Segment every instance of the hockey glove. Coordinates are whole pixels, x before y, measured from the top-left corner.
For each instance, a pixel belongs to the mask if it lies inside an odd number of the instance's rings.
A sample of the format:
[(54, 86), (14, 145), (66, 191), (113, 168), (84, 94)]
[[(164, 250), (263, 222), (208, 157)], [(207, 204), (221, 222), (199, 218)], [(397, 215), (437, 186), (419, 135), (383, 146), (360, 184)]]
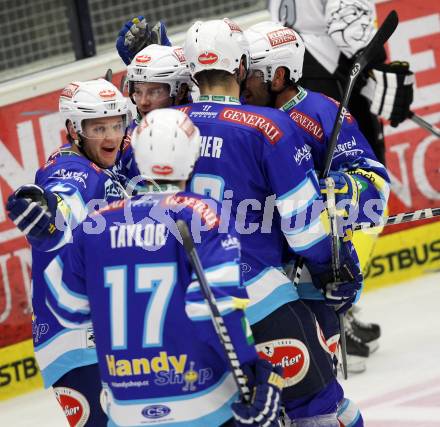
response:
[(339, 258), (340, 262), (339, 271), (339, 280), (335, 283), (332, 265), (316, 265), (309, 267), (314, 285), (323, 292), (327, 305), (334, 305), (337, 313), (343, 313), (349, 309), (356, 300), (363, 284), (363, 276), (360, 267), (360, 265), (356, 251), (351, 241), (343, 241), (340, 238), (339, 253)]
[(160, 20), (151, 30), (145, 18), (141, 14), (125, 23), (119, 33), (116, 41), (116, 45), (119, 55), (126, 65), (129, 65), (139, 51), (151, 44), (159, 44), (168, 46), (172, 46), (167, 36), (165, 25)]
[[(359, 203), (359, 198), (360, 194), (358, 185), (355, 179), (347, 173), (341, 172), (330, 171), (329, 175), (333, 180), (335, 184), (335, 195), (336, 211), (338, 216), (345, 219), (338, 224), (339, 231), (341, 235), (353, 235), (348, 230), (353, 221), (346, 221), (350, 216), (354, 219), (358, 217)], [(322, 194), (326, 195), (327, 191), (325, 179), (320, 179), (319, 181), (321, 192)]]
[(413, 93), (414, 75), (409, 69), (409, 64), (405, 62), (396, 61), (389, 64), (381, 64), (372, 69), (373, 77), (368, 79), (367, 86), (362, 90), (362, 94), (371, 100), (370, 112), (390, 121), (392, 127), (396, 127), (407, 118), (409, 117), (411, 104), (413, 100)]
[(274, 427), (279, 426), (278, 420), (280, 409), (281, 392), (283, 387), (282, 368), (278, 366), (273, 366), (267, 361), (259, 358), (251, 368), (248, 364), (242, 367), (248, 379), (248, 384), (251, 389), (253, 388), (253, 394), (250, 403), (240, 402), (236, 402), (231, 405), (236, 425), (240, 427), (255, 427), (259, 426), (268, 427)]
[(9, 217), (14, 223), (26, 236), (40, 240), (47, 238), (52, 236), (56, 229), (54, 224), (55, 220), (57, 205), (57, 197), (54, 193), (45, 190), (38, 185), (30, 184), (22, 186), (9, 196), (6, 206)]

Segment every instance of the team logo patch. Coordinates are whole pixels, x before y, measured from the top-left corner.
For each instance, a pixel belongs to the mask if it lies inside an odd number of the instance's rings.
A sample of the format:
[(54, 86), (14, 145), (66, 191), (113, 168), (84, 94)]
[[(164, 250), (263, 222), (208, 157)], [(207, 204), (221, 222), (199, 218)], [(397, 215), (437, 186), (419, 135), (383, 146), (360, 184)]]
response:
[(176, 108), (179, 110), (183, 112), (188, 115), (190, 114), (191, 108), (190, 106), (183, 106), (185, 107)]
[(219, 225), (220, 221), (221, 220), (217, 217), (217, 213), (206, 203), (202, 200), (194, 197), (175, 195), (166, 197), (163, 201), (164, 205), (167, 206), (177, 207), (179, 206), (188, 207), (192, 209), (200, 215), (210, 229)]
[[(346, 120), (349, 124), (353, 123), (354, 119), (353, 117), (348, 110), (344, 108), (343, 110), (344, 120)], [(340, 103), (333, 98), (326, 95), (323, 95), (339, 108)]]
[(184, 54), (184, 52), (182, 48), (175, 48), (173, 51), (174, 55), (176, 56), (179, 61), (179, 62), (184, 63), (186, 62), (186, 58)]
[(277, 143), (283, 135), (283, 134), (273, 121), (266, 117), (256, 113), (229, 108), (224, 108), (219, 116), (220, 120), (225, 120), (231, 122), (239, 123), (244, 125), (250, 127), (260, 130), (265, 136), (271, 144)]
[(284, 385), (285, 387), (292, 386), (300, 382), (306, 375), (310, 366), (310, 355), (305, 345), (301, 341), (294, 339), (286, 338), (284, 339), (274, 340), (258, 344), (255, 346), (260, 357), (268, 361), (276, 366), (281, 366), (283, 369), (283, 376), (285, 381)]
[(297, 39), (295, 32), (292, 29), (288, 28), (285, 28), (277, 30), (267, 33), (267, 37), (272, 47), (274, 47), (285, 44), (295, 42)]
[(112, 90), (106, 89), (99, 91), (99, 96), (104, 99), (112, 99), (116, 96), (116, 92)]
[(323, 138), (324, 134), (322, 128), (318, 122), (309, 116), (297, 110), (293, 109), (289, 114), (290, 118), (315, 139), (320, 142), (323, 142)]
[(211, 65), (215, 64), (218, 60), (219, 59), (218, 55), (213, 52), (206, 52), (198, 56), (198, 62), (203, 65)]
[(156, 419), (161, 418), (166, 416), (171, 412), (170, 408), (164, 405), (152, 405), (145, 407), (142, 411), (142, 415), (146, 418), (152, 419)]
[(54, 387), (54, 391), (57, 399), (71, 427), (81, 427), (85, 426), (90, 415), (90, 407), (87, 400), (83, 394), (69, 387)]
[(336, 352), (338, 349), (339, 339), (340, 335), (338, 334), (331, 336), (328, 340), (326, 339), (322, 330), (317, 321), (316, 320), (316, 324), (317, 334), (318, 340), (321, 346), (326, 352), (332, 356), (336, 354)]
[(193, 123), (189, 118), (188, 115), (182, 122), (179, 126), (187, 136), (190, 139), (196, 130), (195, 127)]
[(224, 18), (224, 21), (229, 27), (232, 32), (239, 32), (241, 33), (242, 31), (238, 24), (237, 24), (233, 21), (227, 18)]
[(165, 165), (153, 165), (152, 168), (152, 172), (158, 175), (162, 175), (165, 176), (169, 175), (173, 173), (173, 169), (171, 166)]
[(67, 98), (69, 98), (69, 99), (73, 97), (77, 91), (79, 87), (77, 84), (71, 83), (63, 89), (60, 96)]
[(136, 63), (143, 64), (145, 64), (151, 61), (151, 56), (147, 55), (140, 55), (136, 56)]

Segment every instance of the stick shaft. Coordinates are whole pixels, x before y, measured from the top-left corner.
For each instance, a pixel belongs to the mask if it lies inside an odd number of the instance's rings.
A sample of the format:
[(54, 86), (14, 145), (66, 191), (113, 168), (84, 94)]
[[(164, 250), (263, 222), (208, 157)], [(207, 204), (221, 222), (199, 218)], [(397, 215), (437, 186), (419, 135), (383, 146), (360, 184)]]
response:
[(427, 130), (437, 137), (440, 137), (440, 129), (433, 125), (428, 122), (421, 117), (417, 115), (411, 111), (410, 114), (409, 118), (415, 123), (426, 130)]
[(225, 352), (227, 358), (235, 381), (243, 401), (250, 402), (250, 391), (248, 387), (246, 378), (240, 366), (239, 360), (235, 350), (231, 339), (217, 305), (215, 297), (210, 288), (199, 257), (186, 223), (181, 220), (177, 220), (177, 226), (183, 240), (185, 250), (199, 282), (203, 294), (207, 302), (211, 312), (211, 317), (216, 331)]

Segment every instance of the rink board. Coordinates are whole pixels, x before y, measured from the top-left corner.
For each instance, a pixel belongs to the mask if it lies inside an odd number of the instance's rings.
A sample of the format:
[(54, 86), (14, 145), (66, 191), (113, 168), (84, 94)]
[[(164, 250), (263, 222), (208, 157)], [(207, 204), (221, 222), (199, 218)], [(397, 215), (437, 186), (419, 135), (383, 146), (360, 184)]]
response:
[(432, 272), (440, 269), (440, 222), (437, 222), (426, 225), (419, 225), (418, 227), (381, 236), (377, 241), (371, 258), (365, 271), (366, 283), (366, 291), (403, 282), (426, 273)]
[(34, 357), (33, 350), (32, 340), (29, 339), (19, 343), (5, 347), (0, 349), (0, 401), (1, 401), (32, 390), (43, 387), (43, 382)]

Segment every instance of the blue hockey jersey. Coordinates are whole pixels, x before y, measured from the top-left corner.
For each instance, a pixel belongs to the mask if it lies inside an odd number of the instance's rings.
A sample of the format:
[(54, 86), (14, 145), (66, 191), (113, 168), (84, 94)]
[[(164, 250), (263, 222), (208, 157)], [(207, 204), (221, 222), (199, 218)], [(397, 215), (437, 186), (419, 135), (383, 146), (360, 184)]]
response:
[[(59, 199), (56, 224), (58, 228), (53, 237), (42, 241), (29, 238), (32, 248), (32, 295), (33, 317), (33, 339), (36, 358), (42, 374), (45, 386), (49, 387), (64, 374), (74, 368), (94, 363), (97, 361), (93, 340), (89, 339), (93, 332), (75, 331), (68, 330), (61, 326), (45, 305), (45, 292), (46, 288), (44, 271), (50, 261), (60, 254), (67, 243), (71, 241), (73, 228), (79, 225), (87, 215), (88, 210), (103, 207), (106, 203), (123, 198), (123, 189), (113, 173), (100, 168), (89, 160), (65, 147), (52, 155), (44, 166), (37, 171), (35, 180), (36, 184), (58, 195)], [(93, 205), (87, 206), (91, 200), (96, 200)]]
[[(356, 217), (352, 216), (349, 221), (358, 222), (378, 222), (384, 212), (390, 192), (390, 180), (385, 167), (378, 161), (369, 144), (359, 129), (356, 120), (348, 113), (345, 118), (340, 131), (331, 166), (331, 170), (349, 173), (358, 183), (360, 196), (359, 201), (359, 211)], [(322, 94), (298, 86), (298, 94), (281, 107), (298, 126), (308, 140), (302, 151), (298, 150), (296, 154), (296, 159), (301, 162), (306, 159), (312, 157), (318, 176), (324, 166), (329, 142), (339, 106), (338, 102)], [(318, 299), (323, 299), (322, 293), (314, 287), (307, 266), (303, 269), (298, 289), (301, 298)]]
[[(368, 142), (359, 129), (356, 120), (348, 112), (341, 127), (331, 165), (331, 171), (340, 171), (349, 173), (358, 183), (360, 189), (359, 212), (358, 218), (354, 218), (355, 222), (365, 222), (377, 221), (384, 210), (387, 203), (390, 191), (390, 180), (385, 167), (377, 159)], [(286, 112), (289, 116), (308, 137), (308, 143), (306, 148), (303, 152), (297, 151), (297, 158), (301, 159), (311, 155), (318, 174), (324, 167), (328, 144), (335, 121), (339, 105), (337, 101), (322, 94), (308, 90), (298, 86), (298, 94), (279, 109)], [(372, 213), (365, 204), (372, 200), (379, 200), (375, 211), (377, 215), (373, 217), (367, 216)]]
[(256, 323), (287, 302), (297, 300), (299, 295), (282, 269), (283, 240), (286, 239), (292, 251), (312, 263), (326, 264), (330, 262), (330, 241), (325, 222), (326, 214), (323, 210), (322, 200), (311, 156), (301, 159), (297, 159), (297, 152), (305, 150), (305, 139), (297, 127), (286, 114), (274, 109), (241, 105), (237, 99), (217, 96), (201, 96), (199, 102), (178, 108), (186, 112), (201, 132), (201, 154), (196, 164), (190, 185), (190, 190), (222, 201), (222, 220), (227, 222), (228, 211), (238, 218), (235, 226), (240, 235), (242, 246), (242, 272), (250, 299), (247, 314), (251, 323)]
[(199, 287), (182, 245), (175, 221), (182, 219), (191, 227), (198, 223), (204, 228), (198, 244), (198, 228), (193, 234), (203, 267), (224, 319), (241, 363), (253, 361), (257, 355), (253, 346), (247, 343), (242, 306), (247, 302), (246, 290), (240, 283), (239, 258), (239, 241), (233, 227), (219, 234), (219, 221), (215, 206), (190, 193), (148, 193), (131, 199), (113, 203), (86, 221), (105, 222), (105, 230), (99, 235), (89, 235), (81, 227), (75, 231), (73, 244), (68, 246), (62, 256), (55, 259), (45, 271), (48, 282), (47, 304), (63, 325), (70, 328), (86, 328), (93, 325), (102, 380), (106, 397), (106, 411), (109, 417), (109, 426), (163, 425), (168, 426), (218, 426), (233, 416), (229, 405), (237, 398), (237, 389)]

